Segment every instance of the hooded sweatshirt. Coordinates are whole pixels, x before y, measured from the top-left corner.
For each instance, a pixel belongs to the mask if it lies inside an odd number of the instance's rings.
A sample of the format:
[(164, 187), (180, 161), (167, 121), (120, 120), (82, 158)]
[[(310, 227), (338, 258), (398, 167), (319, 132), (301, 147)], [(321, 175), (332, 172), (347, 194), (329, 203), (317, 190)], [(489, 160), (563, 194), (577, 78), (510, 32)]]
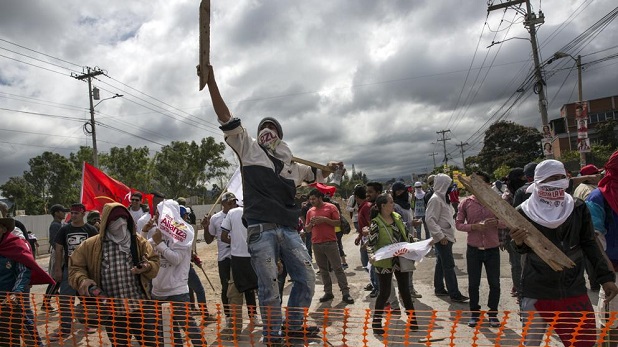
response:
[(455, 235), (455, 230), (453, 216), (454, 212), (452, 206), (446, 202), (446, 193), (451, 184), (452, 180), (448, 175), (442, 174), (437, 174), (434, 179), (434, 192), (428, 202), (425, 217), (427, 226), (435, 242), (440, 242), (445, 236), (449, 242), (456, 242)]

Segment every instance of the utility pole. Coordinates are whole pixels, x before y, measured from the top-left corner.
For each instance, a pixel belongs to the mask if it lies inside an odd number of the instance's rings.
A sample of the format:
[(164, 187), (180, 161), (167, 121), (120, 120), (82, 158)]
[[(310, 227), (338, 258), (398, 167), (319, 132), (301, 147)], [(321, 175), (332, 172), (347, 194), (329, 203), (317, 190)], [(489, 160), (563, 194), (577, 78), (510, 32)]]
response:
[(468, 145), (468, 142), (464, 143), (460, 141), (460, 144), (456, 144), (457, 147), (461, 147), (460, 148), (462, 159), (462, 168), (465, 172), (465, 167), (464, 150), (464, 146)]
[(93, 95), (91, 79), (95, 77), (104, 73), (103, 71), (97, 68), (92, 69), (86, 66), (87, 72), (81, 75), (72, 74), (72, 78), (73, 77), (79, 80), (87, 79), (89, 92), (89, 99), (91, 120), (90, 120), (92, 136), (93, 144), (93, 165), (98, 168), (98, 157), (96, 136), (94, 112)]
[[(538, 49), (536, 34), (536, 26), (544, 23), (544, 15), (540, 10), (538, 18), (531, 8), (530, 0), (512, 0), (497, 5), (489, 6), (487, 12), (520, 4), (526, 3), (526, 11), (524, 25), (530, 33), (530, 41), (532, 46), (532, 50), (535, 69), (535, 74), (536, 80), (535, 91), (538, 95), (539, 103), (539, 109), (541, 114), (542, 126), (547, 126), (548, 124), (547, 102), (544, 87), (545, 83), (543, 78)], [(547, 158), (552, 159), (554, 155), (548, 155)]]
[(434, 152), (434, 153), (429, 154), (429, 157), (430, 155), (433, 159), (433, 166), (434, 170), (437, 165), (436, 164), (435, 156), (439, 154), (439, 153)]
[(443, 142), (444, 156), (444, 161), (448, 168), (448, 158), (446, 148), (446, 141), (451, 140), (450, 138), (446, 138), (446, 133), (450, 132), (450, 130), (443, 130), (435, 132), (438, 134), (442, 134), (442, 139), (438, 139), (437, 141), (439, 141)]

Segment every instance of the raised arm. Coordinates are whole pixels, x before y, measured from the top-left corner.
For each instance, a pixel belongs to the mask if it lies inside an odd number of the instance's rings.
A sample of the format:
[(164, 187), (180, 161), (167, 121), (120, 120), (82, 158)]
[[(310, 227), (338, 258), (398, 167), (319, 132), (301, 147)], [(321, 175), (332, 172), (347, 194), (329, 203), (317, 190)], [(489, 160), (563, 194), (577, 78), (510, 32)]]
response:
[(219, 90), (215, 79), (213, 66), (209, 65), (208, 68), (208, 81), (207, 83), (213, 106), (214, 109), (220, 122), (224, 124), (228, 122), (231, 118), (230, 112), (221, 95)]

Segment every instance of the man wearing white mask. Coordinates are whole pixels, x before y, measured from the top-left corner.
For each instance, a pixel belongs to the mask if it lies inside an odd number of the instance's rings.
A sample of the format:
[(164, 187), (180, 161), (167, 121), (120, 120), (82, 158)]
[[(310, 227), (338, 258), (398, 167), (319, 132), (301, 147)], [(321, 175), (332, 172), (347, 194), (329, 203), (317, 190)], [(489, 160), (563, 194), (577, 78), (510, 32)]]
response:
[[(555, 311), (563, 312), (558, 320), (552, 324), (554, 329), (565, 345), (569, 345), (572, 338), (577, 338), (577, 346), (595, 346), (596, 334), (595, 320), (591, 314), (580, 326), (579, 321), (583, 312), (592, 312), (593, 308), (587, 293), (584, 276), (585, 258), (590, 261), (597, 273), (597, 280), (607, 294), (608, 303), (618, 294), (618, 288), (614, 282), (615, 277), (596, 242), (590, 213), (585, 203), (566, 193), (569, 183), (564, 166), (561, 162), (554, 160), (545, 160), (537, 165), (534, 175), (534, 181), (526, 191), (532, 195), (518, 207), (519, 212), (526, 218), (547, 238), (576, 264), (573, 268), (555, 271), (547, 264), (524, 243), (528, 231), (521, 229), (512, 229), (511, 235), (515, 250), (525, 255), (522, 259), (522, 293), (521, 310), (536, 313), (525, 340), (528, 347), (540, 345), (549, 322), (553, 322)], [(575, 319), (579, 324), (572, 324)]]
[(208, 66), (208, 85), (213, 107), (223, 130), (226, 143), (234, 150), (242, 163), (241, 170), (243, 181), (244, 208), (243, 219), (247, 224), (247, 241), (252, 264), (258, 277), (258, 294), (264, 328), (263, 330), (264, 342), (268, 345), (279, 344), (283, 341), (281, 329), (282, 319), (281, 300), (279, 294), (277, 259), (281, 257), (293, 282), (293, 286), (289, 298), (285, 332), (288, 337), (298, 338), (316, 336), (320, 330), (318, 326), (303, 326), (304, 308), (309, 308), (315, 289), (315, 274), (305, 245), (296, 231), (300, 206), (295, 205), (296, 180), (285, 175), (284, 168), (292, 163), (292, 153), (287, 144), (282, 141), (283, 133), (282, 127), (276, 119), (268, 117), (260, 120), (257, 131), (257, 139), (252, 138), (242, 125), (240, 119), (233, 117), (219, 91), (212, 66)]

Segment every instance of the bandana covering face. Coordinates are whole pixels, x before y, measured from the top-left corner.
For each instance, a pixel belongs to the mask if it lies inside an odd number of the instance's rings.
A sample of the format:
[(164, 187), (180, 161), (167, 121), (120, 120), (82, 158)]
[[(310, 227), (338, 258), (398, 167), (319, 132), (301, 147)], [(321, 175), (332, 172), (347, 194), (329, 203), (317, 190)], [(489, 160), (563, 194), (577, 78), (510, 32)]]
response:
[(605, 166), (605, 170), (606, 172), (604, 178), (599, 182), (598, 187), (607, 202), (615, 213), (618, 213), (618, 150), (612, 154)]
[(417, 199), (423, 199), (426, 193), (423, 191), (422, 187), (415, 187), (415, 192), (414, 194)]
[(257, 141), (259, 145), (268, 151), (270, 155), (288, 164), (290, 163), (292, 158), (292, 154), (287, 144), (280, 139), (279, 138), (276, 132), (268, 128), (264, 128), (259, 132)]
[(571, 214), (574, 207), (574, 199), (565, 191), (569, 184), (569, 180), (567, 178), (556, 181), (540, 183), (553, 175), (565, 175), (566, 173), (562, 163), (555, 160), (545, 160), (538, 165), (535, 170), (534, 182), (528, 188), (526, 192), (533, 194), (529, 198), (521, 204), (521, 208), (527, 216), (535, 222), (543, 226), (554, 229), (562, 225)]
[(127, 220), (122, 217), (108, 224), (107, 229), (107, 238), (111, 241), (119, 245), (121, 251), (128, 254), (130, 253), (130, 242), (131, 240), (130, 233), (127, 228)]

